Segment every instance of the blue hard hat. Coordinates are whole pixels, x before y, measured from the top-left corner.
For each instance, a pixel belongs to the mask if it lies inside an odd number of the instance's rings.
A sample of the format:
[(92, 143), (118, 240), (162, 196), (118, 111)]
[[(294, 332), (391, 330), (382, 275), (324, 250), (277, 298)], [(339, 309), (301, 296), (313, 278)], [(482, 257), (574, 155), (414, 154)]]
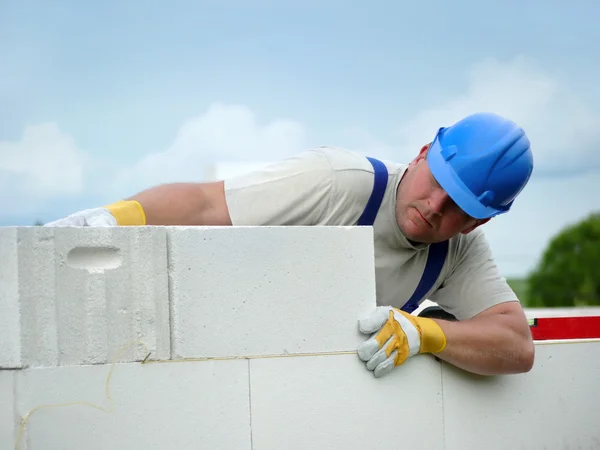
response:
[(483, 112), (470, 115), (449, 127), (439, 129), (427, 153), (427, 159), (431, 172), (440, 185), (461, 209), (470, 216), (480, 219), (489, 218), (508, 211), (519, 193), (523, 190), (533, 172), (533, 158), (530, 148), (530, 142), (523, 129), (511, 121), (496, 114)]

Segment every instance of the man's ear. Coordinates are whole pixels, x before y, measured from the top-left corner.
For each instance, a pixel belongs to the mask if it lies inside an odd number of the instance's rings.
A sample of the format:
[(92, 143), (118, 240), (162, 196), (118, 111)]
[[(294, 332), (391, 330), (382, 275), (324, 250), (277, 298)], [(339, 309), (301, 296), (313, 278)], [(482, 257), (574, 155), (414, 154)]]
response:
[(409, 165), (409, 166), (413, 166), (422, 160), (426, 158), (427, 152), (430, 146), (430, 144), (425, 144), (420, 150), (418, 154)]
[(461, 231), (461, 233), (466, 235), (478, 227), (482, 225), (483, 225), (491, 220), (491, 218), (488, 218), (484, 219), (476, 219), (474, 224), (469, 226)]

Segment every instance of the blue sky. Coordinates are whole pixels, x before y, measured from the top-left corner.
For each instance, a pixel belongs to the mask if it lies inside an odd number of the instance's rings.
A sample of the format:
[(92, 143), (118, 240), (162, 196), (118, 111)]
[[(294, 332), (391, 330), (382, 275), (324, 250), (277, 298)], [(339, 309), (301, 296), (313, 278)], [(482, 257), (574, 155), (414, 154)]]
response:
[(593, 2), (526, 1), (482, 2), (468, 1), (378, 2), (304, 1), (100, 2), (6, 0), (0, 4), (0, 225), (31, 225), (37, 218), (48, 222), (74, 211), (122, 198), (155, 183), (199, 179), (211, 163), (273, 161), (314, 145), (333, 144), (384, 158), (408, 162), (436, 129), (476, 110), (492, 110), (509, 116), (524, 126), (533, 143), (537, 167), (531, 183), (511, 214), (485, 225), (501, 268), (509, 275), (525, 273), (534, 264), (549, 239), (558, 230), (600, 208), (600, 151), (600, 89), (597, 84), (600, 66), (598, 55), (600, 4)]

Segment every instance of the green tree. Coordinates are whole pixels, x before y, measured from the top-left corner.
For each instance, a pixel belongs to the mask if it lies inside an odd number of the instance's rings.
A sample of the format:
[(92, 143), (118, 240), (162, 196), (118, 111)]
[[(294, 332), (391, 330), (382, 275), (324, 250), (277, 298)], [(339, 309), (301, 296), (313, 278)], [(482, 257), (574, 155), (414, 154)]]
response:
[(513, 290), (524, 307), (528, 307), (529, 305), (527, 297), (528, 294), (527, 289), (527, 280), (524, 278), (507, 278), (507, 282)]
[(527, 297), (529, 306), (544, 307), (600, 305), (600, 211), (590, 215), (580, 222), (565, 228), (552, 239), (543, 254), (539, 265), (529, 276), (527, 280)]

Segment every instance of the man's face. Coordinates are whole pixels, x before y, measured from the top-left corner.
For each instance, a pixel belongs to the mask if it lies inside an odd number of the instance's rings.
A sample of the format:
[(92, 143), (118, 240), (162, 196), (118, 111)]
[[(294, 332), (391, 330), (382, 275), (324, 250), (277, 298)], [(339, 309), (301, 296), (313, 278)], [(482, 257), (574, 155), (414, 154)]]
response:
[(426, 158), (426, 152), (429, 146), (425, 146), (408, 168), (398, 188), (396, 210), (396, 219), (401, 230), (407, 238), (415, 242), (430, 243), (444, 241), (460, 233), (466, 234), (490, 219), (478, 220), (466, 214), (463, 210), (459, 208), (437, 182), (430, 171)]

